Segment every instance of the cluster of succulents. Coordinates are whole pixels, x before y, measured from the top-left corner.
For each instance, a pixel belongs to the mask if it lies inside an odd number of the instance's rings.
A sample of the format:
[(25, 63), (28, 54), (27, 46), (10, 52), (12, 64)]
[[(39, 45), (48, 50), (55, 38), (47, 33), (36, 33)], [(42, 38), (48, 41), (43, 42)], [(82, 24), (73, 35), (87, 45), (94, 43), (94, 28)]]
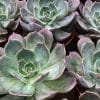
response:
[[(85, 0), (85, 4), (80, 0), (0, 0), (0, 100), (58, 100), (57, 95), (66, 94), (66, 96), (61, 96), (60, 100), (100, 100), (100, 39), (98, 39), (100, 36), (100, 1)], [(78, 93), (78, 95), (72, 95), (73, 91)], [(67, 95), (68, 92), (71, 96)]]

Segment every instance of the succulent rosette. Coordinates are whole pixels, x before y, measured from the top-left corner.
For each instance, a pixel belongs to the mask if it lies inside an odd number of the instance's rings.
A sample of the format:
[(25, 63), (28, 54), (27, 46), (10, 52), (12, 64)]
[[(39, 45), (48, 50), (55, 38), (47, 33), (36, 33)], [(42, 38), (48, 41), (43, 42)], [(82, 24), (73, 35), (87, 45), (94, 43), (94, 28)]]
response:
[(95, 45), (91, 40), (91, 39), (84, 37), (83, 37), (79, 40), (78, 45), (78, 49), (80, 53), (80, 54), (76, 52), (70, 52), (70, 53), (66, 58), (67, 66), (67, 70), (68, 68), (69, 72), (73, 73), (82, 85), (88, 88), (96, 88), (94, 89), (100, 91), (100, 41), (99, 39), (97, 43), (95, 47)]
[(0, 0), (0, 41), (3, 41), (5, 38), (5, 34), (9, 33), (7, 32), (7, 28), (9, 28), (13, 30), (15, 30), (17, 27), (18, 23), (18, 19), (17, 16), (18, 18), (17, 10), (18, 12), (17, 4), (17, 0)]
[(77, 19), (78, 24), (85, 30), (88, 31), (92, 31), (98, 33), (100, 33), (100, 2), (95, 2), (97, 1), (93, 2), (90, 0), (88, 0), (86, 1), (84, 7), (82, 4), (80, 7), (80, 11), (82, 15), (82, 17), (78, 16)]
[[(15, 28), (14, 29), (18, 26), (16, 26), (17, 22), (15, 20), (16, 20), (17, 14), (17, 9), (18, 11), (17, 6), (17, 0), (0, 0), (0, 33), (3, 33), (1, 32), (5, 33), (7, 31), (4, 29), (8, 28), (11, 24), (13, 24), (11, 28)], [(14, 20), (15, 21), (15, 25), (14, 22)]]
[[(80, 1), (78, 0), (51, 0), (27, 0), (26, 6), (25, 7), (21, 9), (21, 17), (22, 15), (21, 26), (26, 30), (31, 31), (35, 31), (40, 30), (40, 29), (45, 27), (46, 28), (49, 30), (59, 29), (60, 28), (68, 25), (72, 22), (75, 17), (75, 16), (77, 13), (75, 11), (78, 7), (80, 3)], [(59, 32), (59, 34), (62, 33), (62, 35), (64, 34), (64, 36), (69, 35), (68, 34), (67, 32), (66, 35), (65, 34), (66, 33)]]
[(24, 96), (31, 96), (33, 95), (36, 99), (37, 100), (42, 100), (42, 99), (51, 95), (57, 92), (67, 92), (69, 91), (75, 86), (76, 82), (75, 78), (71, 77), (73, 76), (67, 75), (67, 76), (63, 74), (65, 69), (65, 57), (66, 55), (64, 45), (57, 43), (55, 47), (52, 49), (51, 49), (53, 41), (53, 37), (51, 32), (45, 29), (44, 29), (39, 32), (34, 32), (30, 33), (25, 37), (24, 38), (20, 35), (15, 33), (10, 36), (8, 41), (4, 48), (4, 51), (2, 48), (1, 51), (4, 52), (1, 57), (0, 60), (0, 93), (3, 94), (8, 93), (8, 91), (11, 95)]

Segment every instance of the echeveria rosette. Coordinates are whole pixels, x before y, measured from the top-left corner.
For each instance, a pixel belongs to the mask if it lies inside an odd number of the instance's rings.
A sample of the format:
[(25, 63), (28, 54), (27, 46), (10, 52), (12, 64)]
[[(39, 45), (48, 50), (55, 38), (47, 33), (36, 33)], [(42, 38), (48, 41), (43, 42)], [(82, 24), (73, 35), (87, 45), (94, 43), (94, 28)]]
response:
[(97, 1), (93, 2), (91, 0), (87, 0), (84, 6), (82, 4), (80, 7), (80, 12), (82, 13), (82, 17), (78, 16), (77, 19), (78, 24), (85, 30), (88, 31), (97, 32), (95, 33), (100, 33), (100, 2), (95, 2)]
[[(16, 21), (17, 16), (17, 9), (18, 11), (17, 6), (17, 0), (0, 0), (0, 27), (1, 25), (0, 30), (2, 34), (2, 31), (4, 33), (7, 31), (4, 29), (8, 28), (11, 24), (13, 24), (11, 28), (15, 28), (14, 29), (18, 26), (16, 26), (17, 22), (15, 22), (15, 23), (14, 25), (14, 21)], [(3, 31), (3, 30), (4, 30), (5, 31)]]
[(65, 69), (65, 54), (66, 56), (64, 45), (57, 43), (57, 45), (53, 48), (55, 49), (51, 49), (53, 41), (53, 37), (51, 32), (45, 29), (44, 29), (39, 32), (34, 32), (30, 33), (25, 37), (24, 38), (21, 36), (15, 33), (10, 36), (8, 41), (5, 47), (4, 48), (5, 53), (1, 56), (0, 61), (0, 92), (1, 94), (8, 93), (8, 92), (13, 95), (22, 96), (30, 96), (34, 95), (37, 100), (42, 100), (42, 99), (51, 95), (57, 92), (65, 92), (69, 91), (75, 86), (76, 82), (75, 78), (74, 78), (71, 76), (67, 75), (63, 75), (63, 73)]
[[(78, 7), (80, 3), (80, 1), (78, 0), (50, 0), (47, 1), (43, 0), (27, 0), (26, 6), (23, 8), (21, 8), (21, 17), (22, 15), (21, 25), (24, 29), (30, 31), (34, 31), (41, 30), (41, 28), (45, 28), (44, 27), (48, 29), (49, 30), (53, 30), (58, 29), (62, 27), (67, 26), (72, 22), (75, 17), (75, 16), (77, 13), (75, 11)], [(66, 34), (61, 32), (58, 32), (67, 37), (68, 35), (67, 31)], [(56, 31), (54, 34), (56, 38)], [(57, 37), (58, 35), (57, 39), (59, 37), (57, 31)]]
[(6, 35), (8, 32), (7, 33), (7, 28), (9, 28), (13, 30), (15, 30), (17, 28), (18, 22), (18, 14), (17, 10), (18, 12), (17, 4), (17, 0), (0, 0), (0, 40), (1, 42), (5, 40)]
[(82, 85), (88, 88), (93, 88), (94, 86), (96, 90), (100, 91), (100, 41), (99, 39), (97, 43), (95, 47), (95, 45), (89, 38), (83, 37), (79, 40), (78, 45), (78, 47), (80, 54), (76, 53), (78, 52), (70, 52), (70, 53), (66, 58), (67, 66), (67, 70), (68, 68), (69, 72), (73, 73)]

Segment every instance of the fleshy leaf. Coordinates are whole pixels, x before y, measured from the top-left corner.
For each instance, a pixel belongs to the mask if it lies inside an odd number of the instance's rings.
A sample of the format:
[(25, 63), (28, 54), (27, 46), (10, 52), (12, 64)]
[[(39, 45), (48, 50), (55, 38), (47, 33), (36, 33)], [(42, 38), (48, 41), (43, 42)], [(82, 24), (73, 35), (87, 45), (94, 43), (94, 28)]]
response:
[(75, 11), (78, 7), (80, 3), (80, 1), (78, 0), (70, 0), (68, 1), (69, 5), (69, 12), (71, 12)]
[(65, 17), (68, 13), (68, 3), (69, 2), (65, 1), (58, 4), (61, 4), (58, 6), (59, 14), (58, 18), (60, 18)]
[(27, 7), (32, 13), (34, 9), (34, 7), (37, 5), (34, 5), (38, 2), (35, 0), (27, 0)]
[(26, 44), (27, 48), (31, 48), (33, 52), (35, 47), (38, 43), (45, 43), (44, 37), (39, 33), (35, 32), (33, 33), (29, 33), (29, 34), (26, 38)]
[(40, 63), (42, 66), (46, 63), (47, 63), (49, 59), (49, 55), (50, 55), (48, 50), (46, 46), (43, 44), (38, 43), (35, 48), (34, 52), (36, 61)]
[(77, 73), (77, 72), (81, 75), (85, 74), (84, 73), (83, 69), (84, 71), (84, 67), (82, 65), (82, 61), (80, 55), (76, 52), (70, 52), (69, 56), (66, 57), (66, 62), (68, 71)]
[(9, 78), (3, 77), (0, 76), (0, 87), (3, 87), (1, 88), (0, 89), (0, 94), (4, 94), (8, 93), (11, 88), (13, 87), (16, 82), (17, 81), (13, 78)]
[(22, 49), (22, 45), (19, 41), (15, 40), (11, 40), (6, 44), (5, 49), (6, 56), (10, 57), (14, 57), (18, 51)]
[(14, 33), (9, 37), (9, 41), (12, 40), (16, 40), (22, 43), (23, 45), (24, 43), (23, 44), (24, 40), (23, 37), (19, 34)]
[(92, 15), (93, 14), (97, 11), (97, 12), (100, 11), (100, 2), (96, 2), (94, 3), (93, 4), (91, 10)]
[(99, 50), (93, 53), (93, 61), (97, 61), (95, 60), (100, 59), (100, 50)]
[(90, 0), (86, 0), (85, 4), (85, 8), (87, 8), (90, 12), (91, 7), (93, 2)]
[(54, 36), (58, 41), (63, 40), (67, 38), (71, 35), (71, 33), (62, 31), (63, 30), (58, 29), (53, 31)]
[[(21, 12), (22, 18), (20, 22), (21, 22), (21, 26), (25, 29), (30, 32), (31, 31), (39, 31), (39, 29), (42, 30), (40, 29), (46, 28), (50, 30), (57, 29), (65, 26), (72, 22), (73, 19), (75, 18), (76, 12), (74, 12), (78, 7), (80, 2), (79, 1), (80, 0), (77, 0), (77, 2), (74, 1), (76, 0), (71, 0), (71, 5), (68, 1), (62, 0), (49, 0), (45, 2), (45, 0), (38, 0), (40, 1), (32, 0), (28, 0), (26, 6), (23, 8), (22, 8)], [(70, 8), (68, 7), (71, 6)]]
[(26, 23), (22, 21), (20, 21), (20, 23), (22, 27), (24, 30), (29, 32), (40, 31), (43, 27), (40, 25), (34, 22), (34, 21), (30, 23)]
[(12, 60), (12, 59), (5, 56), (4, 56), (0, 58), (0, 77), (2, 75), (6, 76), (5, 75), (9, 77), (10, 75), (11, 70), (16, 70), (17, 63), (15, 59)]
[(44, 82), (46, 86), (47, 86), (51, 89), (58, 92), (62, 93), (71, 91), (74, 87), (76, 84), (76, 79), (73, 77), (68, 75), (64, 75), (59, 78), (59, 79), (51, 81), (46, 81)]
[(37, 100), (41, 100), (46, 98), (50, 96), (50, 98), (53, 94), (57, 93), (56, 92), (47, 87), (45, 84), (41, 83), (39, 84), (37, 84), (36, 93), (36, 98)]
[(15, 82), (17, 83), (13, 86), (14, 87), (10, 89), (9, 93), (13, 95), (22, 96), (32, 96), (33, 95), (35, 90), (34, 85), (33, 86), (30, 84), (24, 84), (19, 81), (20, 82)]
[(18, 52), (17, 56), (18, 60), (22, 60), (23, 59), (27, 62), (34, 62), (34, 55), (32, 51), (24, 49), (23, 49), (19, 52)]
[(85, 42), (80, 42), (85, 40), (83, 39), (85, 38), (83, 38), (79, 40), (78, 45), (80, 52), (85, 62), (86, 61), (85, 63), (87, 63), (88, 68), (89, 67), (91, 67), (92, 61), (92, 55), (95, 50), (95, 46), (93, 42), (89, 40), (88, 40)]
[[(56, 63), (52, 65), (48, 65), (48, 63), (45, 67), (45, 68), (42, 73), (44, 73), (48, 72), (49, 73), (47, 77), (47, 80), (53, 80), (59, 78), (63, 73), (65, 69), (65, 60), (60, 60), (62, 61), (56, 62)], [(46, 69), (46, 67), (47, 67), (47, 68)]]
[(45, 40), (45, 43), (48, 48), (51, 49), (53, 41), (53, 37), (52, 32), (46, 29), (44, 29), (39, 32), (44, 36)]
[[(57, 43), (57, 44), (53, 50), (52, 51), (50, 55), (50, 58), (48, 63), (51, 65), (56, 63), (57, 62), (58, 62), (63, 59), (64, 59), (66, 54), (65, 50), (64, 45)], [(59, 56), (59, 54), (60, 54), (60, 55)]]

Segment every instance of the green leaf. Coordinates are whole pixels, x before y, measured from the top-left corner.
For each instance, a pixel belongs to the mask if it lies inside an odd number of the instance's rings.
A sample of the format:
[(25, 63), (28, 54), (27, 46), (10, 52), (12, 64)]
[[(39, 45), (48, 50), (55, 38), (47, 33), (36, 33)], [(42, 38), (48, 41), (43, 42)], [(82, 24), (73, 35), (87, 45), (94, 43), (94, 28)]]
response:
[(100, 74), (100, 58), (96, 60), (94, 64), (94, 70), (93, 68), (94, 72), (95, 72), (99, 74)]
[(52, 81), (45, 81), (44, 84), (51, 89), (58, 92), (63, 93), (71, 91), (75, 86), (76, 84), (76, 79), (73, 77), (69, 75), (62, 75), (60, 78)]
[(8, 40), (11, 41), (16, 40), (14, 41), (18, 41), (23, 44), (24, 47), (24, 38), (19, 34), (17, 34), (13, 32), (13, 34), (11, 34)]
[(10, 73), (12, 69), (13, 70), (16, 70), (17, 68), (17, 63), (15, 59), (9, 58), (5, 56), (3, 56), (2, 58), (1, 56), (0, 63), (0, 77), (2, 75), (6, 75), (7, 77), (11, 77)]
[[(49, 7), (45, 7), (45, 6), (41, 8), (40, 13), (41, 16), (46, 16), (47, 13), (49, 17), (50, 12), (49, 9)], [(48, 13), (48, 11), (49, 11), (49, 12)]]
[(26, 73), (23, 69), (23, 68), (27, 62), (26, 61), (22, 59), (22, 61), (21, 59), (18, 63), (18, 70), (21, 74), (26, 75)]
[(65, 67), (65, 60), (63, 59), (60, 61), (59, 61), (52, 65), (48, 65), (48, 63), (45, 68), (41, 73), (47, 73), (48, 72), (49, 73), (47, 77), (47, 80), (54, 80), (58, 78), (64, 73)]
[(35, 86), (33, 84), (33, 86), (29, 83), (25, 84), (19, 81), (17, 81), (15, 85), (10, 89), (9, 93), (13, 95), (22, 96), (32, 96), (34, 94), (35, 90)]
[(100, 59), (100, 50), (96, 51), (94, 51), (93, 56), (93, 62), (94, 62), (98, 59)]
[(57, 43), (57, 44), (53, 50), (52, 51), (50, 55), (50, 59), (49, 60), (48, 65), (51, 65), (56, 63), (60, 61), (65, 58), (66, 53), (65, 50), (64, 45)]
[(66, 66), (67, 64), (66, 69), (67, 67), (68, 71), (72, 72), (77, 73), (80, 75), (84, 75), (84, 69), (83, 71), (84, 67), (82, 65), (82, 60), (80, 56), (77, 52), (70, 52), (69, 56), (66, 57)]
[(71, 37), (71, 33), (60, 30), (62, 29), (58, 29), (53, 31), (54, 36), (58, 41), (63, 40), (69, 37), (70, 35)]
[(76, 12), (73, 13), (68, 16), (64, 17), (63, 18), (59, 20), (55, 20), (51, 25), (52, 26), (46, 26), (46, 28), (51, 29), (58, 29), (62, 27), (66, 26), (72, 22), (75, 17), (76, 13)]
[(26, 8), (21, 8), (20, 12), (21, 10), (21, 15), (23, 19), (27, 22), (31, 22), (33, 20), (31, 19), (32, 13), (29, 13)]
[(35, 56), (35, 60), (41, 64), (43, 68), (43, 64), (44, 65), (48, 62), (49, 58), (49, 54), (50, 56), (48, 48), (43, 44), (38, 43), (35, 48), (34, 52)]
[(91, 88), (95, 86), (96, 84), (95, 85), (95, 80), (94, 79), (89, 71), (87, 71), (87, 74), (86, 72), (84, 76), (78, 76), (77, 74), (77, 77), (80, 83), (81, 84), (85, 87), (87, 88)]
[(39, 4), (41, 7), (46, 6), (47, 6), (55, 0), (47, 0), (45, 3), (45, 0), (40, 0), (39, 3)]
[(36, 1), (38, 0), (27, 0), (27, 7), (30, 12), (33, 13), (35, 5), (36, 7), (38, 2)]
[(31, 32), (33, 33), (29, 33), (26, 38), (26, 47), (30, 49), (32, 49), (33, 52), (35, 47), (38, 43), (45, 43), (45, 41), (43, 35), (40, 35), (42, 34), (35, 32)]
[(34, 53), (32, 51), (25, 49), (23, 49), (19, 51), (17, 55), (18, 60), (22, 60), (22, 59), (26, 61), (27, 62), (34, 62)]
[(48, 49), (50, 50), (52, 46), (53, 41), (53, 37), (52, 32), (46, 29), (44, 29), (40, 31), (40, 35), (41, 33), (44, 37), (45, 43)]
[[(1, 21), (0, 22), (3, 26), (5, 28), (7, 28), (10, 22), (9, 21), (5, 21), (1, 20), (1, 18), (0, 19)], [(0, 16), (1, 17), (1, 14)]]
[(100, 11), (100, 2), (94, 2), (92, 6), (91, 11), (92, 15), (96, 14), (94, 13)]
[(85, 20), (83, 19), (78, 15), (77, 17), (77, 21), (78, 23), (81, 27), (82, 28), (85, 30), (87, 30), (91, 29), (91, 25)]
[(84, 39), (83, 37), (82, 39), (80, 39), (78, 43), (78, 47), (80, 51), (82, 57), (85, 62), (85, 65), (89, 68), (93, 67), (92, 66), (92, 57), (94, 50), (95, 52), (95, 47), (94, 43), (90, 40), (84, 41), (86, 42), (80, 42), (85, 40)]
[(71, 12), (75, 11), (78, 7), (80, 3), (80, 0), (70, 0), (68, 1), (69, 9), (68, 8), (69, 12)]
[(4, 28), (0, 22), (0, 33), (1, 37), (0, 35), (1, 40), (3, 38), (5, 38), (1, 35), (5, 35), (9, 32), (6, 31), (8, 30)]
[(8, 42), (5, 47), (5, 50), (6, 56), (14, 58), (12, 57), (15, 57), (16, 53), (20, 50), (21, 50), (23, 46), (22, 46), (21, 42), (20, 42), (16, 40), (12, 40), (8, 41)]
[(90, 11), (91, 8), (93, 3), (91, 0), (86, 0), (84, 7), (88, 9)]
[(4, 94), (9, 92), (10, 89), (15, 85), (16, 81), (14, 78), (1, 77), (0, 78), (0, 94), (3, 94), (4, 92)]
[(71, 14), (62, 18), (62, 19), (57, 22), (57, 26), (58, 25), (62, 27), (67, 25), (71, 23), (74, 18), (75, 18), (76, 12), (75, 12)]
[[(1, 14), (3, 15), (0, 15), (0, 21), (5, 21), (5, 20), (7, 16), (5, 14)], [(4, 25), (2, 26), (5, 26), (5, 22)]]
[(55, 95), (56, 91), (54, 91), (49, 88), (44, 84), (43, 83), (38, 83), (40, 84), (37, 84), (36, 89), (36, 93), (35, 97), (36, 95), (36, 100), (42, 100), (49, 97), (50, 96), (51, 97), (54, 93)]
[(58, 18), (61, 18), (65, 17), (68, 13), (68, 2), (66, 1), (61, 1), (63, 2), (59, 3), (58, 10), (59, 15)]

